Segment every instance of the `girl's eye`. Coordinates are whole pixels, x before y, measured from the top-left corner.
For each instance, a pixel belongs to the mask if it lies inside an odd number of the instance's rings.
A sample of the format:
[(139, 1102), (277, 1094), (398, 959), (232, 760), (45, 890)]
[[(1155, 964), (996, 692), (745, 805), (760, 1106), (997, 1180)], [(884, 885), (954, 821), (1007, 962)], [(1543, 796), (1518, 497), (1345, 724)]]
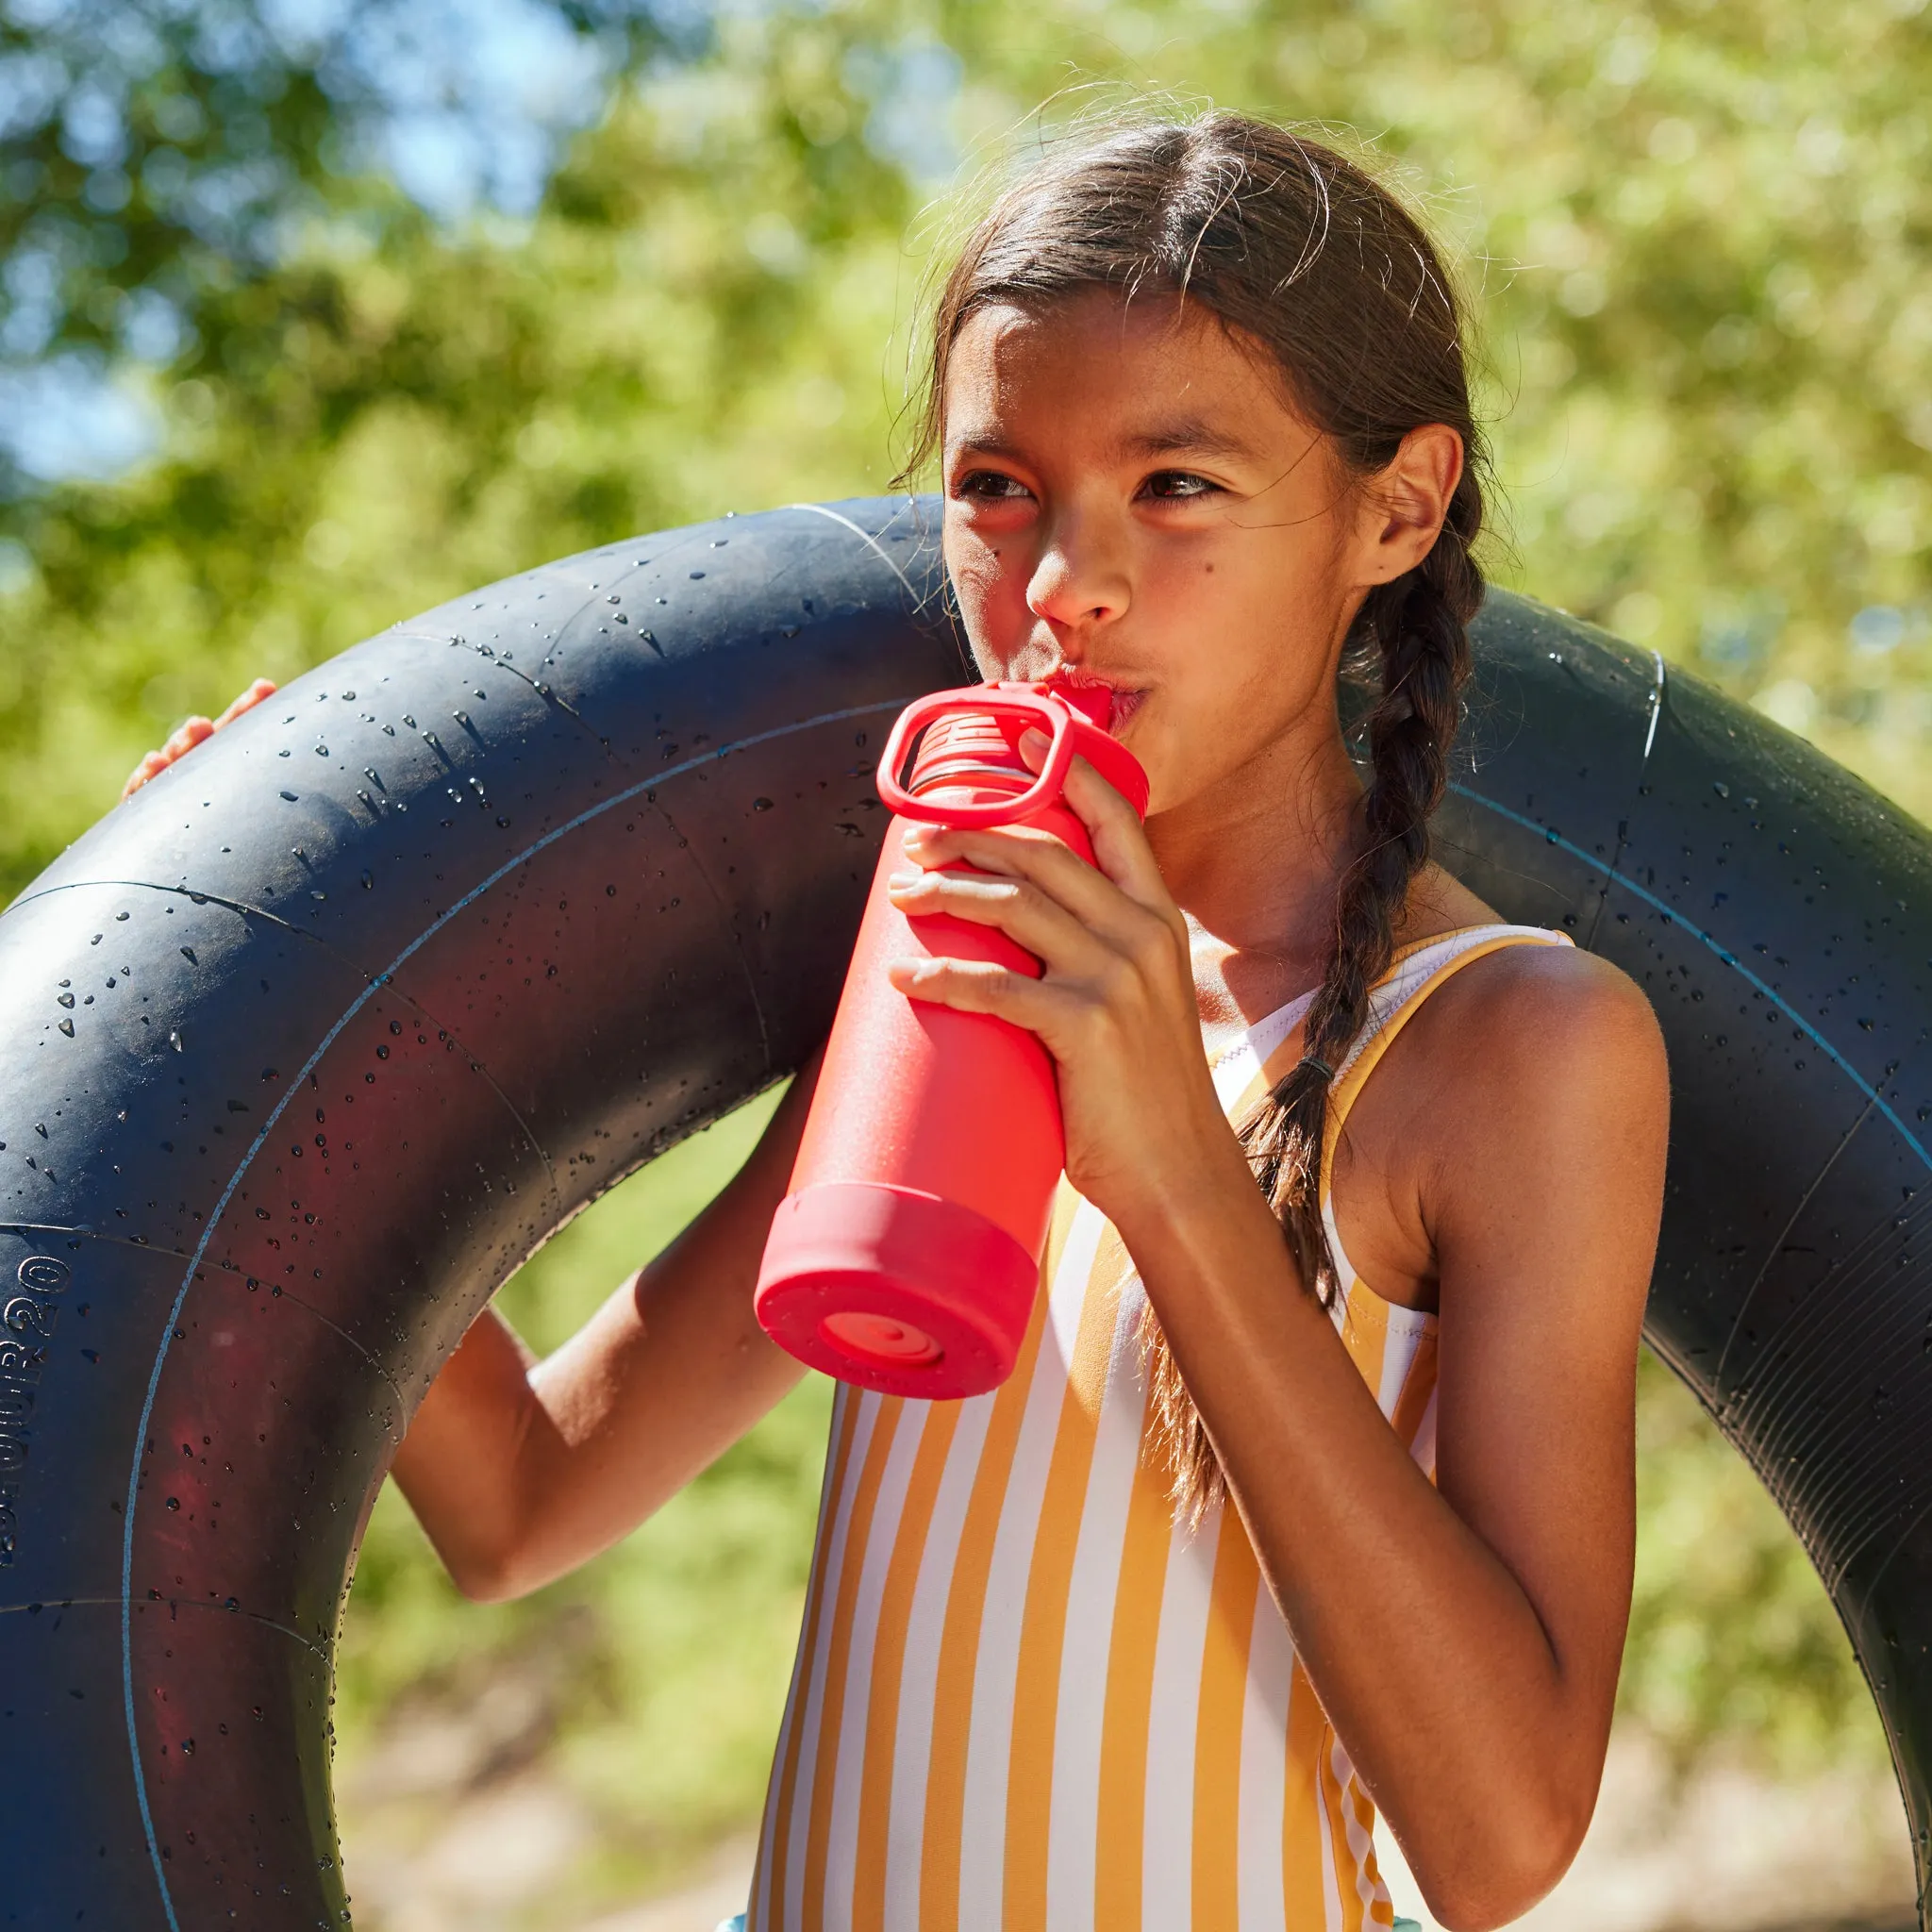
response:
[(956, 493), (964, 498), (990, 501), (1015, 501), (1024, 499), (1029, 493), (1018, 480), (1002, 473), (975, 471), (967, 474), (956, 486)]
[(1215, 491), (1219, 487), (1196, 474), (1177, 471), (1162, 471), (1151, 475), (1141, 486), (1143, 493), (1159, 500), (1187, 500), (1202, 497)]

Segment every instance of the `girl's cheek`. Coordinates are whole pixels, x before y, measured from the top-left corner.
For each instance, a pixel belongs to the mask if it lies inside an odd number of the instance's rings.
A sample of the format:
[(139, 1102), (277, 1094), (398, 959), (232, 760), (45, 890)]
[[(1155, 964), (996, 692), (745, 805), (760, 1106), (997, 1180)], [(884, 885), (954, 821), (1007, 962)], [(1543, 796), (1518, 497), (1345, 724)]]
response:
[(980, 618), (997, 587), (999, 576), (997, 555), (975, 541), (948, 541), (944, 552), (945, 566), (960, 610), (970, 623)]
[(1024, 586), (1011, 585), (974, 575), (955, 574), (954, 591), (967, 636), (983, 672), (990, 676), (1001, 675), (1007, 661), (1019, 653), (1025, 643), (1033, 623), (1024, 602)]

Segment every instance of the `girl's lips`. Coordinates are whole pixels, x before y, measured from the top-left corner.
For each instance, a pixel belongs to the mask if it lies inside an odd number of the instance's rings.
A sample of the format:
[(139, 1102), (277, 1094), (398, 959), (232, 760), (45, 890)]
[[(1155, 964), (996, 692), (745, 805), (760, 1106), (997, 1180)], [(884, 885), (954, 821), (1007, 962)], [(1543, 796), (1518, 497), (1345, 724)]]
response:
[(1106, 727), (1109, 735), (1117, 737), (1141, 706), (1146, 694), (1144, 691), (1118, 688), (1104, 677), (1074, 673), (1063, 668), (1046, 679), (1048, 687), (1058, 685), (1066, 689), (1089, 692), (1105, 690), (1108, 698), (1108, 713)]

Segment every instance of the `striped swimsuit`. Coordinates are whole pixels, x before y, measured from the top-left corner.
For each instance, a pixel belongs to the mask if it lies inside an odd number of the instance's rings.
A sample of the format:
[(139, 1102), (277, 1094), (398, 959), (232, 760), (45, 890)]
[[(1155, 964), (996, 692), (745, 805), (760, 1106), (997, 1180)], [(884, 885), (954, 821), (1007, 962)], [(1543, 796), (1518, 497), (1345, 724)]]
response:
[[(1374, 1811), (1300, 1665), (1236, 1512), (1218, 1508), (1191, 1534), (1175, 1526), (1161, 1474), (1141, 1452), (1147, 1418), (1136, 1339), (1144, 1292), (1113, 1226), (1063, 1181), (1043, 1264), (1044, 1292), (1011, 1378), (996, 1391), (961, 1402), (925, 1403), (840, 1388), (801, 1641), (769, 1788), (749, 1913), (750, 1932), (1357, 1932), (1393, 1921), (1373, 1845)], [(1335, 1228), (1325, 1170), (1321, 1198), (1341, 1283), (1337, 1328), (1393, 1428), (1433, 1476), (1437, 1320), (1382, 1301), (1350, 1269)], [(1505, 944), (1569, 942), (1541, 929), (1495, 925), (1463, 929), (1404, 950), (1371, 996), (1371, 1015), (1331, 1088), (1329, 1146), (1378, 1059), (1424, 997), (1463, 965)], [(1285, 1047), (1309, 1003), (1306, 996), (1252, 1025), (1211, 1066), (1223, 1108), (1238, 1119), (1286, 1068)]]

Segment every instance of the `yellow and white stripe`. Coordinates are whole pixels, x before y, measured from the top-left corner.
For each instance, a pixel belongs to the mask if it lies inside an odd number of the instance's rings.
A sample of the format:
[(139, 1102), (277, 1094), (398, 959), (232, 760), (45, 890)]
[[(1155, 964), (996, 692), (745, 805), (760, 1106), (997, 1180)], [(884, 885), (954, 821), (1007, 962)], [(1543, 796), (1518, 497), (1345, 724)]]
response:
[[(1374, 1812), (1300, 1663), (1235, 1511), (1216, 1509), (1191, 1533), (1174, 1524), (1161, 1473), (1146, 1454), (1147, 1407), (1136, 1341), (1145, 1293), (1111, 1224), (1062, 1182), (1033, 1321), (1013, 1374), (999, 1391), (963, 1402), (928, 1404), (840, 1389), (798, 1657), (772, 1774), (749, 1921), (751, 1932), (1359, 1932), (1392, 1922), (1374, 1849)], [(1436, 1319), (1383, 1302), (1353, 1273), (1335, 1227), (1325, 1170), (1321, 1197), (1341, 1283), (1337, 1327), (1392, 1428), (1434, 1474)], [(1426, 995), (1462, 966), (1503, 945), (1568, 942), (1541, 927), (1471, 927), (1405, 950), (1372, 994), (1370, 1017), (1332, 1086), (1328, 1146), (1391, 1041)], [(1255, 1024), (1212, 1067), (1222, 1104), (1236, 1118), (1283, 1072), (1306, 997)]]

